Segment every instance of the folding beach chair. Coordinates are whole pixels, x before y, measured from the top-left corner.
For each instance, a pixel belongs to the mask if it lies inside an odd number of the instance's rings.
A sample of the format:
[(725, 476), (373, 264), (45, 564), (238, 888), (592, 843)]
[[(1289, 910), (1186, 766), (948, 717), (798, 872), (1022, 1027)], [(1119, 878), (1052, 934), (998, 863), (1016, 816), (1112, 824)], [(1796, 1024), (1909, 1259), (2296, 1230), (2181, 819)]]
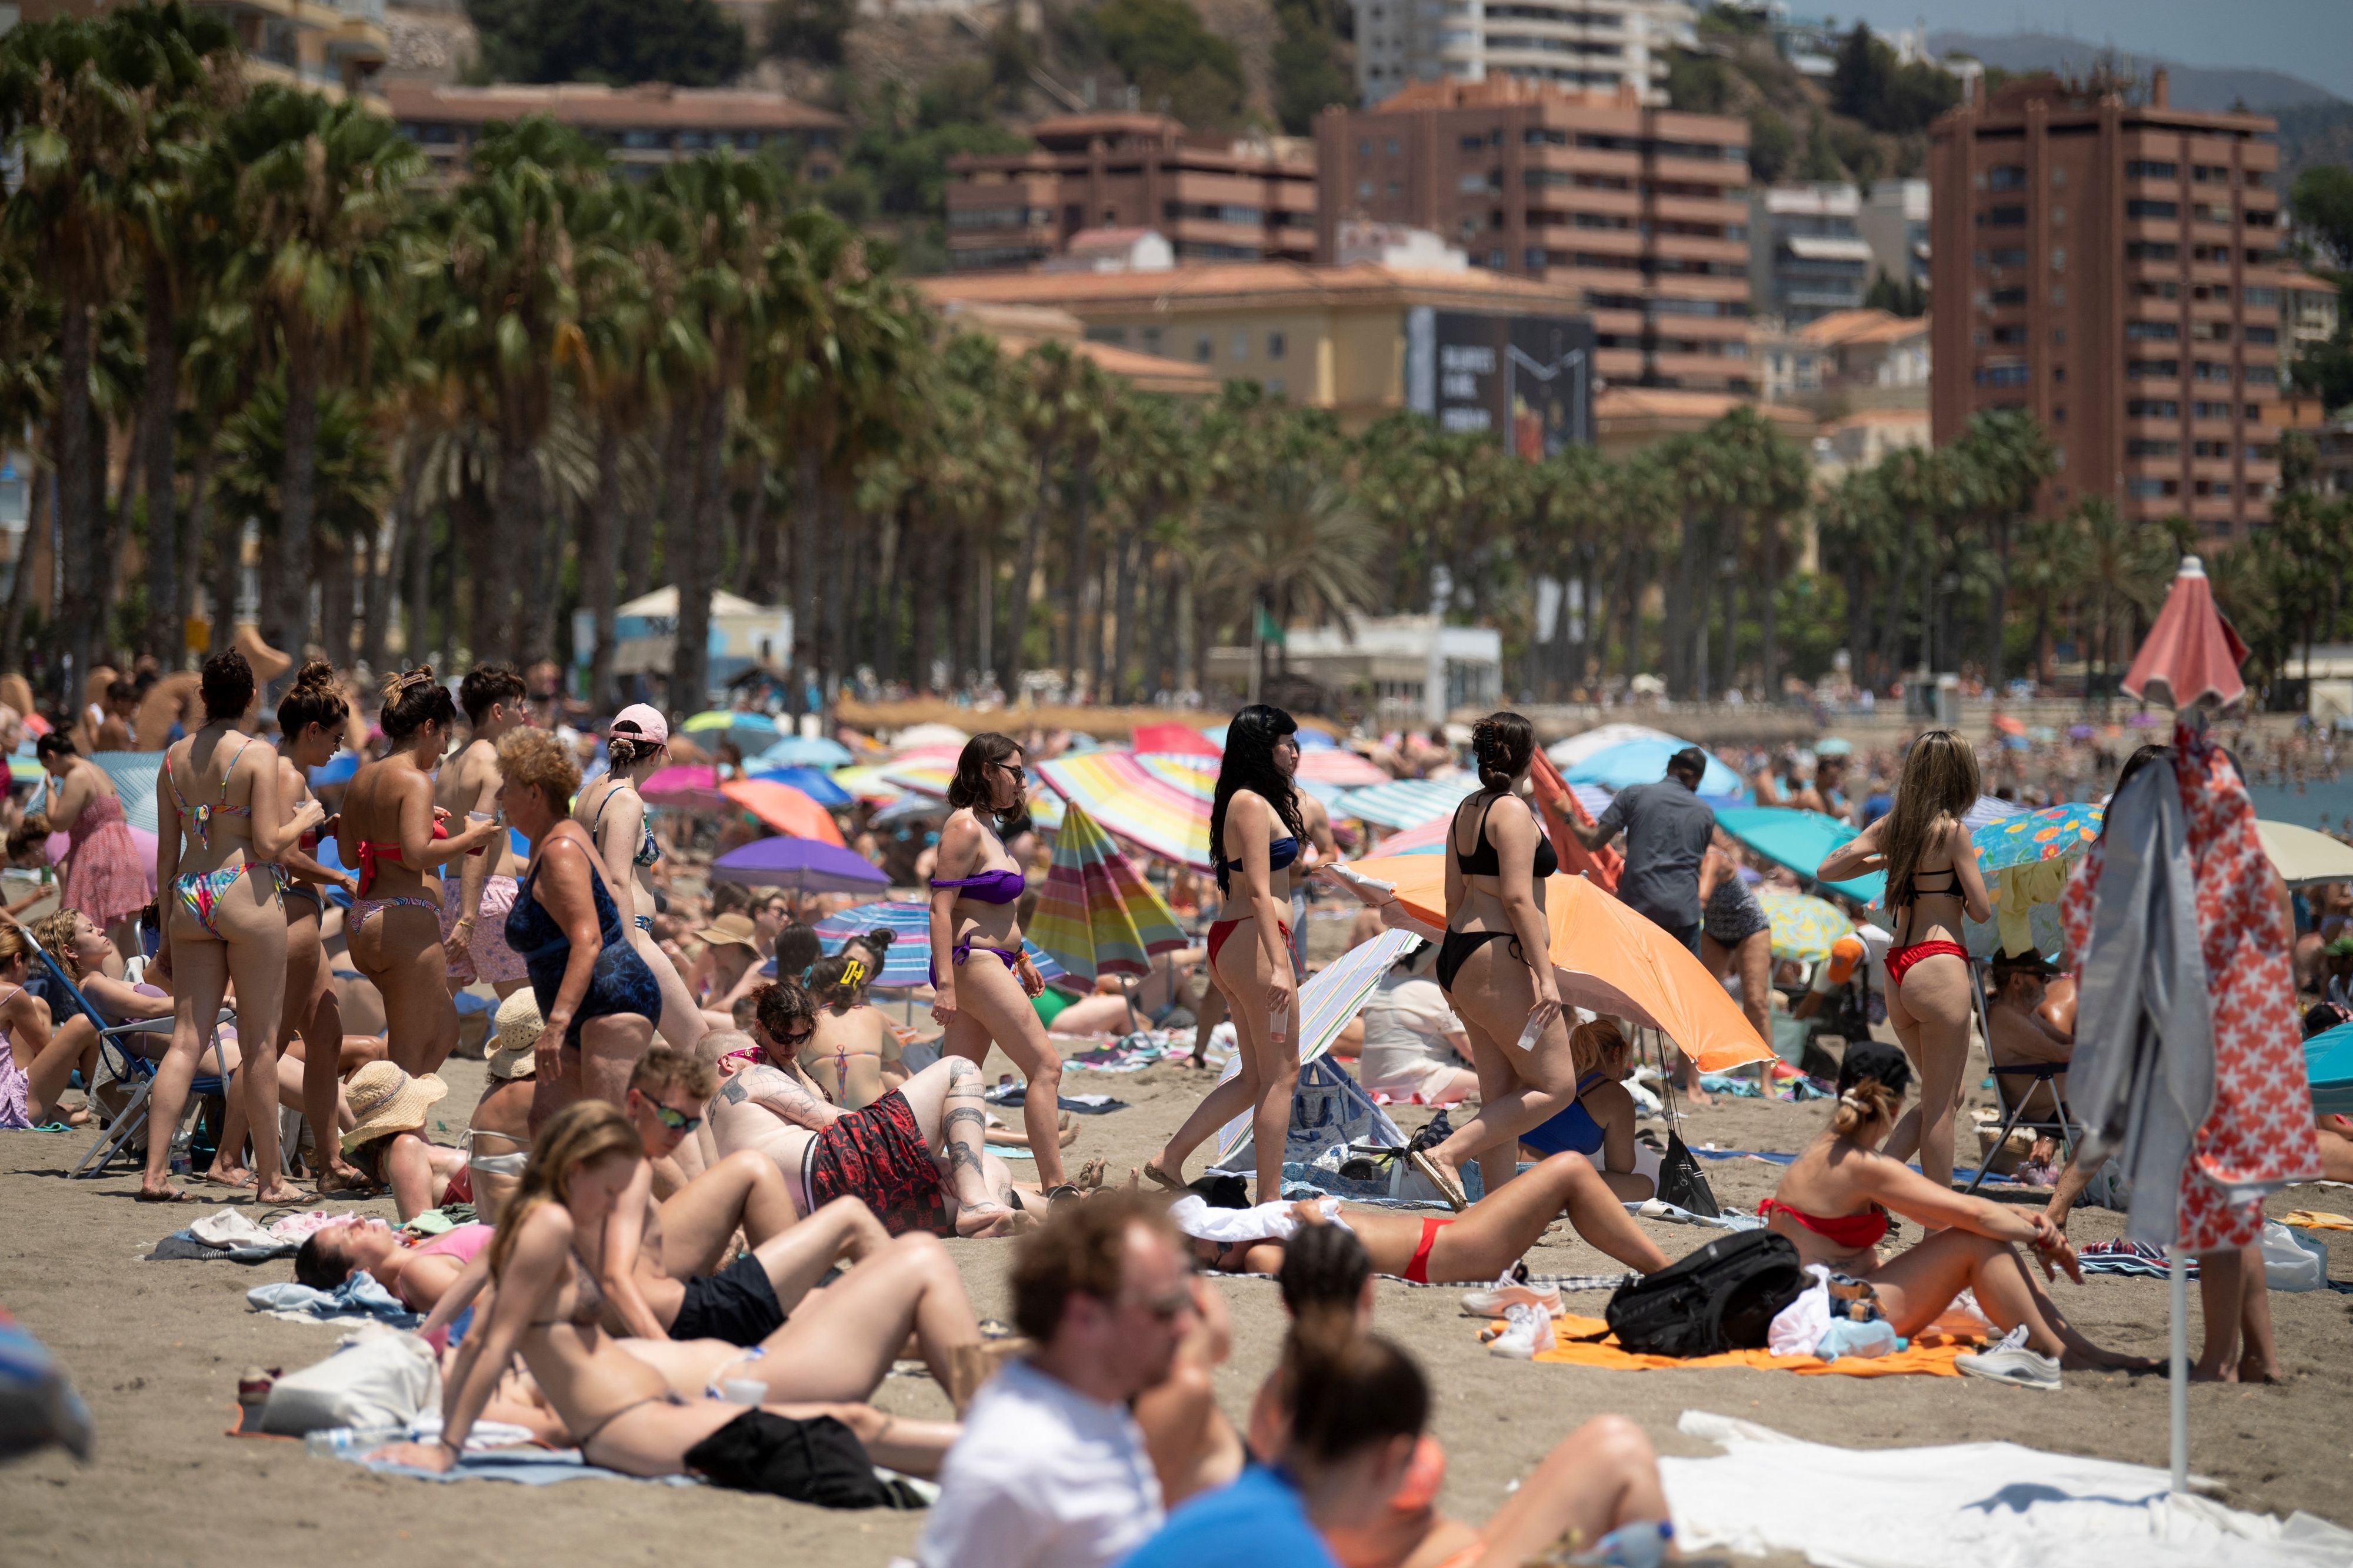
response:
[[(155, 1064), (125, 1044), (128, 1036), (171, 1036), (174, 1019), (138, 1020), (111, 1026), (48, 952), (36, 942), (31, 948), (44, 973), (37, 976), (35, 989), (51, 1005), (53, 1016), (64, 1008), (79, 1011), (97, 1027), (100, 1059), (110, 1079), (133, 1086), (128, 1101), (68, 1174), (69, 1179), (100, 1176), (148, 1121), (148, 1104), (155, 1075)], [(234, 1077), (227, 1068), (216, 1026), (212, 1038), (216, 1072), (192, 1079), (188, 1105), (192, 1108), (203, 1096), (230, 1093)], [(234, 1010), (223, 1007), (217, 1023), (233, 1022)]]
[[(1990, 1022), (1982, 985), (1976, 974), (1980, 961), (1970, 961), (1979, 1027), (1997, 1100), (2004, 1114), (1999, 1131), (1964, 1192), (1974, 1194), (1990, 1172), (1993, 1155), (2004, 1147), (2011, 1132), (2020, 1126), (2055, 1135), (2071, 1153), (2074, 1143), (2073, 1113), (2055, 1082), (2070, 1069), (2067, 1063), (2035, 1062), (2006, 1066), (1993, 1064), (1990, 1054)], [(2025, 1119), (2024, 1109), (2034, 1099), (2037, 1086), (2047, 1088), (2057, 1116)]]

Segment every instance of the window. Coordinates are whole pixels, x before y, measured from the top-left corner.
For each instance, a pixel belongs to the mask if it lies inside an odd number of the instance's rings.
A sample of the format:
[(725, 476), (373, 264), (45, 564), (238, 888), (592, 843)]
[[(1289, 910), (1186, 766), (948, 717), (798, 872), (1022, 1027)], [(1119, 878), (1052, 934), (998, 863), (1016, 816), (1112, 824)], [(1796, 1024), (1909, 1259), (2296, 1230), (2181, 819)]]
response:
[(2228, 382), (2232, 379), (2230, 363), (2223, 362), (2214, 362), (2200, 360), (2193, 363), (2192, 375), (2195, 380), (2208, 382)]
[(1237, 361), (1247, 360), (1250, 351), (1250, 335), (1247, 331), (1237, 329), (1230, 335), (1230, 357)]
[(2232, 325), (2227, 321), (2201, 321), (2192, 322), (2191, 337), (2196, 342), (2228, 342), (2232, 335)]
[(1402, 183), (1395, 180), (1388, 181), (1386, 187), (1388, 199), (1393, 203), (1402, 200), (1403, 190)]
[(2230, 402), (2197, 401), (2193, 405), (2193, 417), (2200, 420), (2209, 419), (2228, 421), (2233, 417), (2236, 406)]
[(1282, 331), (1271, 331), (1267, 334), (1265, 353), (1267, 358), (1272, 361), (1279, 361), (1285, 358), (1287, 352), (1287, 336)]
[(2149, 477), (2130, 477), (2125, 481), (2127, 497), (2137, 500), (2155, 500), (2176, 496), (2179, 490), (2178, 479)]
[(2126, 441), (2126, 457), (2149, 458), (2179, 457), (2179, 444), (2177, 440), (2143, 438), (2134, 438)]
[(2128, 341), (2155, 342), (2169, 342), (2179, 340), (2179, 328), (2176, 323), (2158, 321), (2130, 321), (2126, 323), (2126, 336)]
[(2029, 384), (2030, 367), (2024, 361), (1994, 363), (1978, 367), (1975, 375), (1976, 384), (1987, 387), (2022, 387)]
[(1987, 175), (1988, 188), (1994, 191), (2012, 191), (2025, 188), (2027, 182), (2027, 170), (2021, 165), (1999, 165), (1989, 169)]
[(2173, 261), (2179, 258), (2179, 248), (2175, 244), (2164, 242), (2131, 241), (2126, 244), (2126, 259), (2136, 261)]
[(2125, 172), (2127, 178), (2138, 178), (2169, 180), (2178, 179), (2178, 165), (2170, 162), (2146, 160), (2133, 160), (2127, 162)]
[(2022, 205), (2010, 205), (1991, 207), (1982, 214), (1979, 220), (1982, 226), (2005, 227), (2024, 226), (2028, 220), (2028, 209)]
[(2170, 300), (2179, 299), (2179, 284), (2170, 280), (2140, 280), (2135, 286), (2134, 291), (2138, 297)]
[(2232, 170), (2226, 165), (2197, 164), (2192, 168), (2192, 179), (2195, 184), (2230, 184)]
[(1193, 356), (1198, 363), (1207, 364), (1214, 362), (1214, 343), (1209, 334), (1205, 332), (1197, 334), (1194, 344)]
[(1367, 178), (1357, 182), (1357, 195), (1360, 200), (1370, 200), (1373, 196), (1375, 189), (1375, 183)]
[(2251, 326), (2245, 329), (2243, 335), (2244, 341), (2250, 344), (2275, 344), (2277, 341), (2277, 329), (2268, 326)]
[(2243, 405), (2243, 414), (2246, 420), (2252, 422), (2260, 420), (2262, 416), (2262, 409), (2260, 405), (2250, 403)]
[(1474, 171), (1461, 174), (1458, 182), (1458, 190), (1464, 194), (1474, 194), (1485, 192), (1491, 188), (1500, 189), (1500, 174), (1496, 173), (1484, 173)]
[(1263, 384), (1264, 390), (1269, 396), (1281, 397), (1284, 395), (1286, 389), (1283, 377), (1268, 377)]
[(2275, 309), (2279, 303), (2280, 289), (2267, 286), (2250, 286), (2243, 290), (2243, 302), (2247, 307), (2256, 309)]
[(1460, 147), (1462, 152), (1478, 152), (1483, 150), (1487, 141), (1484, 135), (1471, 135), (1461, 138)]
[(1163, 345), (1163, 328), (1152, 326), (1142, 329), (1142, 347), (1146, 352), (1156, 355), (1161, 353)]
[(2140, 198), (2128, 199), (2126, 205), (2126, 216), (2129, 218), (2161, 219), (2173, 219), (2179, 217), (2179, 205), (2171, 201)]
[(2227, 226), (2233, 221), (2232, 209), (2227, 205), (2198, 204), (2193, 206), (2193, 217), (2200, 222)]
[(1388, 138), (1385, 142), (1385, 153), (1388, 158), (1394, 159), (1399, 155), (1399, 142), (1395, 138)]
[(1978, 252), (1978, 258), (1979, 268), (1989, 267), (1995, 268), (2022, 267), (2026, 265), (2026, 253), (2023, 247), (2007, 247)]
[(2126, 402), (2126, 414), (2129, 418), (2171, 419), (2179, 418), (2179, 403), (2173, 400), (2153, 399), (2133, 399)]
[(2227, 460), (2231, 458), (2232, 444), (2227, 441), (2216, 440), (2200, 440), (2192, 443), (2192, 454), (2195, 458)]
[(2249, 386), (2271, 386), (2278, 384), (2278, 374), (2276, 367), (2265, 365), (2250, 365), (2245, 370), (2243, 379)]
[(1367, 139), (1359, 141), (1357, 147), (1357, 156), (1360, 161), (1369, 161), (1372, 156), (1372, 142)]
[(2172, 359), (2158, 360), (2131, 360), (2126, 362), (2126, 372), (2127, 379), (2175, 379), (2180, 375), (2179, 361)]
[(1529, 247), (1525, 249), (1523, 266), (1525, 270), (1534, 273), (1542, 271), (1546, 264), (1546, 252), (1543, 247)]

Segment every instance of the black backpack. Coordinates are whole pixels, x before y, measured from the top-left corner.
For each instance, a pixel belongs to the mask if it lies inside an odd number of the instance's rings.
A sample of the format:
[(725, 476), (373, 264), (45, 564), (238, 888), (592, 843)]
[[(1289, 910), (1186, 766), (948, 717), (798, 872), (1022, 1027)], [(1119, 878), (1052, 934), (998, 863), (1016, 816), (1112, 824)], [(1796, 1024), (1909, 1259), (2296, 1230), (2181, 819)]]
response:
[(1627, 1352), (1687, 1358), (1767, 1346), (1771, 1321), (1810, 1285), (1793, 1242), (1781, 1236), (1760, 1228), (1719, 1237), (1655, 1273), (1620, 1287), (1605, 1309), (1608, 1330)]

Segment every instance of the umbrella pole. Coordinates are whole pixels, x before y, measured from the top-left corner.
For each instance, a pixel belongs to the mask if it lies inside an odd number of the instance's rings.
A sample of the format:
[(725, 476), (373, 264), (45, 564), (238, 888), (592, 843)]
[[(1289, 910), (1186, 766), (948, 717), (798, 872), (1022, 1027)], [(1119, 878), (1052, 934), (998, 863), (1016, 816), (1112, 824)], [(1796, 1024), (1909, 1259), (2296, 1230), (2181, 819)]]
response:
[(2177, 1495), (2188, 1492), (2188, 1357), (2186, 1258), (2179, 1246), (2169, 1248), (2170, 1342), (2169, 1394), (2171, 1489)]

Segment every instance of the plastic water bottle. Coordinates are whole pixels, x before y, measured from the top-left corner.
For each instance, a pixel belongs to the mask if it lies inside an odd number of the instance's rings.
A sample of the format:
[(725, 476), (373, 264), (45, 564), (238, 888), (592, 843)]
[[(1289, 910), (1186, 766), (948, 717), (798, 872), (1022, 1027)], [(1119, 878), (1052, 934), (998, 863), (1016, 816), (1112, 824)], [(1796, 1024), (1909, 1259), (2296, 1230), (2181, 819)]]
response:
[(174, 1174), (185, 1175), (192, 1172), (193, 1163), (191, 1152), (191, 1131), (184, 1128), (174, 1134), (169, 1159), (170, 1171)]
[(1591, 1552), (1571, 1557), (1571, 1563), (1604, 1568), (1661, 1568), (1673, 1537), (1672, 1521), (1638, 1521), (1606, 1535), (1597, 1542)]

